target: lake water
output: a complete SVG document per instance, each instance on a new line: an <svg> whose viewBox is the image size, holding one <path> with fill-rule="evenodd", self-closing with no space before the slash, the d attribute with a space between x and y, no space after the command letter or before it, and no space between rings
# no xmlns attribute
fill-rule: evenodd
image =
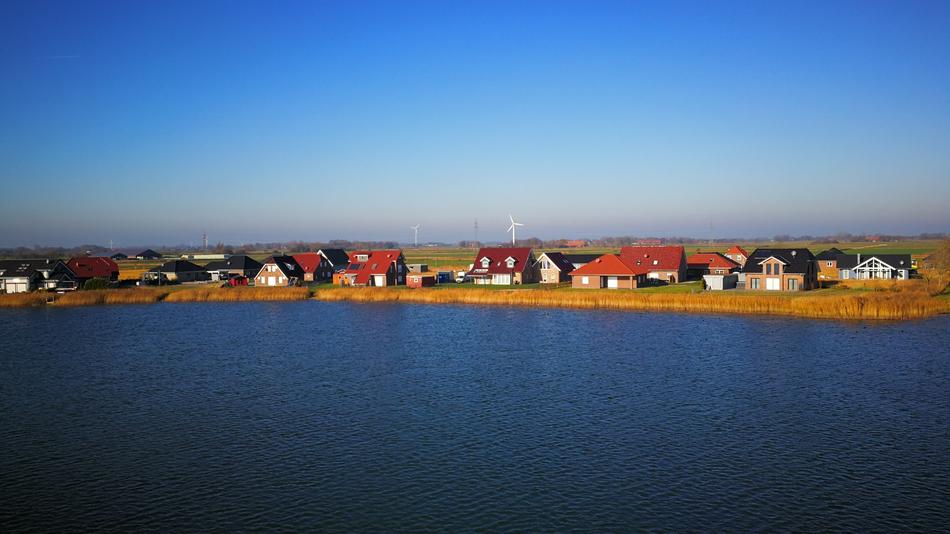
<svg viewBox="0 0 950 534"><path fill-rule="evenodd" d="M903 323L840 323L792 319L499 308L299 302L288 303L195 304L0 310L0 530L209 530L458 531L803 530L942 530L950 523L950 317Z"/></svg>

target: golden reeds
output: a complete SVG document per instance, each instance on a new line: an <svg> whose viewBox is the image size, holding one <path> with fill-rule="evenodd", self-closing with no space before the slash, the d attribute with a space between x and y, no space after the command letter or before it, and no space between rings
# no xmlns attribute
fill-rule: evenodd
<svg viewBox="0 0 950 534"><path fill-rule="evenodd" d="M908 319L928 317L946 311L947 303L921 292L856 292L852 294L843 292L832 295L811 295L804 293L800 296L735 293L639 293L635 291L581 290L546 291L526 290L501 291L472 288L403 290L384 288L348 288L329 290L317 290L315 298L327 301L348 300L362 302L376 302L393 301L418 303L496 305L650 311L786 315L816 318L851 319Z"/></svg>
<svg viewBox="0 0 950 534"><path fill-rule="evenodd" d="M45 305L47 301L51 296L49 293L39 292L34 292L30 293L0 294L0 307L21 307L40 306Z"/></svg>
<svg viewBox="0 0 950 534"><path fill-rule="evenodd" d="M252 301L285 301L304 300L310 298L310 292L308 288L300 287L240 287L232 288L210 287L203 287L199 288L187 289L172 292L165 298L165 302L229 302Z"/></svg>
<svg viewBox="0 0 950 534"><path fill-rule="evenodd" d="M154 288L138 288L134 289L78 291L57 296L55 304L65 306L82 306L106 304L147 304L161 301L169 294L169 290Z"/></svg>

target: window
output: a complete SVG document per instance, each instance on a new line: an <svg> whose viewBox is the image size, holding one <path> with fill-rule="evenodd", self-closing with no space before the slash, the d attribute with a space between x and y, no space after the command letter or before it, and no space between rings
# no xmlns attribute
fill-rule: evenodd
<svg viewBox="0 0 950 534"><path fill-rule="evenodd" d="M658 260L653 260L653 265L658 265Z"/></svg>
<svg viewBox="0 0 950 534"><path fill-rule="evenodd" d="M356 256L357 262L364 262L368 260L368 255L366 254L357 254Z"/></svg>
<svg viewBox="0 0 950 534"><path fill-rule="evenodd" d="M482 268L488 268L490 263L490 259L486 257L481 259Z"/></svg>
<svg viewBox="0 0 950 534"><path fill-rule="evenodd" d="M826 261L826 266L828 267L832 267L833 265L833 261Z"/></svg>
<svg viewBox="0 0 950 534"><path fill-rule="evenodd" d="M772 265L773 264L769 263L765 265L766 271L767 276L772 274Z"/></svg>
<svg viewBox="0 0 950 534"><path fill-rule="evenodd" d="M788 280L788 284L787 284L789 292L790 291L797 291L798 289L798 279L792 278Z"/></svg>
<svg viewBox="0 0 950 534"><path fill-rule="evenodd" d="M512 259L508 259L506 263L507 267L510 268L514 268L515 261Z"/></svg>
<svg viewBox="0 0 950 534"><path fill-rule="evenodd" d="M759 283L759 279L757 278L751 278L750 281L751 285L751 289L756 290L760 289Z"/></svg>
<svg viewBox="0 0 950 534"><path fill-rule="evenodd" d="M589 277L587 276L582 276L581 279L581 281L583 285L588 285L589 283Z"/></svg>

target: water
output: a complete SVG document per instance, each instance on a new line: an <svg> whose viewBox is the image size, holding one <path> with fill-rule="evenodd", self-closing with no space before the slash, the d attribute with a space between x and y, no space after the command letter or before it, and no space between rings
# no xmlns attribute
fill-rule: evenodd
<svg viewBox="0 0 950 534"><path fill-rule="evenodd" d="M942 530L950 524L950 317L906 323L842 323L787 319L553 310L300 302L288 303L199 304L0 310L0 531L129 530L531 531L732 530Z"/></svg>

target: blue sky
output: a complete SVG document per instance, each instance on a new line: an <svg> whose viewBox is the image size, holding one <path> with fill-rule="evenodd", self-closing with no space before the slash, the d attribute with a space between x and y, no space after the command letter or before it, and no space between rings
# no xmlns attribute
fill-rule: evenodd
<svg viewBox="0 0 950 534"><path fill-rule="evenodd" d="M372 2L35 2L0 5L0 246L86 243L153 244L197 242L205 230L212 242L354 239L408 239L408 225L422 223L421 240L469 240L477 217L482 240L504 240L508 212L527 223L522 235L546 238L615 235L755 236L791 233L950 231L950 3L946 2Z"/></svg>

